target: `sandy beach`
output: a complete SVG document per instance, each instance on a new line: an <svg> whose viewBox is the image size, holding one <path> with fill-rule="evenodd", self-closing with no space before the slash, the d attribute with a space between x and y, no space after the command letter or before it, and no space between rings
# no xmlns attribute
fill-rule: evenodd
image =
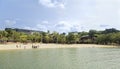
<svg viewBox="0 0 120 69"><path fill-rule="evenodd" d="M118 46L107 45L103 45L89 44L47 44L33 43L34 44L30 43L26 44L18 43L14 43L10 44L0 44L0 50L5 50L18 49L32 49L32 46L38 46L36 47L41 49L48 48L94 48L98 47L102 48L109 47L116 47Z"/></svg>

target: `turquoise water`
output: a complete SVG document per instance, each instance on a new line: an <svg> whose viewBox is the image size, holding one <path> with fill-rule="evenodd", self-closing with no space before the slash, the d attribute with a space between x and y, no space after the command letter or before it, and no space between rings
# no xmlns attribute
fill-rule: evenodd
<svg viewBox="0 0 120 69"><path fill-rule="evenodd" d="M65 48L67 49L40 49L24 50L14 50L0 51L0 69L119 69L120 67L120 48L77 48L69 49Z"/></svg>

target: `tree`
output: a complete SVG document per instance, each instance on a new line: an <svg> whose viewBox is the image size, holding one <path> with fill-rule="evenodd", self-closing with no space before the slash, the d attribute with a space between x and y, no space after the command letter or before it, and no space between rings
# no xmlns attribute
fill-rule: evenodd
<svg viewBox="0 0 120 69"><path fill-rule="evenodd" d="M7 37L8 33L5 31L0 31L0 41L3 43L7 42L8 38Z"/></svg>
<svg viewBox="0 0 120 69"><path fill-rule="evenodd" d="M19 42L20 41L20 37L21 33L14 31L13 32L12 37L14 42Z"/></svg>
<svg viewBox="0 0 120 69"><path fill-rule="evenodd" d="M116 28L112 28L110 29L104 29L106 30L101 33L105 34L112 33L116 33L120 31L115 29Z"/></svg>
<svg viewBox="0 0 120 69"><path fill-rule="evenodd" d="M14 42L23 42L21 43L30 42L36 42L40 43L38 42L49 43L62 43L60 44L69 43L80 43L82 41L85 43L91 43L106 44L119 44L120 46L120 31L113 28L109 29L106 29L103 31L90 30L89 32L71 32L66 35L66 33L58 34L60 33L56 32L50 33L50 31L46 32L35 32L31 34L25 32L25 29L23 32L19 31L21 32L16 32L18 29L17 30L8 28L6 28L4 32L3 30L1 31L0 32L0 41L7 42L5 41L11 42L9 41ZM83 37L86 40L82 40ZM27 32L29 32L28 30Z"/></svg>
<svg viewBox="0 0 120 69"><path fill-rule="evenodd" d="M21 35L20 38L20 42L25 43L27 42L27 35L23 34L25 35Z"/></svg>
<svg viewBox="0 0 120 69"><path fill-rule="evenodd" d="M35 32L34 34L33 32L34 42L41 42L41 34L37 32Z"/></svg>
<svg viewBox="0 0 120 69"><path fill-rule="evenodd" d="M113 42L120 45L120 33L116 33L116 35L115 33L113 37L114 39L113 40L115 41Z"/></svg>
<svg viewBox="0 0 120 69"><path fill-rule="evenodd" d="M65 44L66 42L66 37L64 33L63 33L59 35L58 38L58 43L60 43Z"/></svg>
<svg viewBox="0 0 120 69"><path fill-rule="evenodd" d="M52 33L53 37L53 43L58 43L58 39L59 33L55 32Z"/></svg>
<svg viewBox="0 0 120 69"><path fill-rule="evenodd" d="M109 34L102 34L97 37L97 43L100 44L112 44L114 39L113 36L113 34L111 33Z"/></svg>
<svg viewBox="0 0 120 69"><path fill-rule="evenodd" d="M98 32L95 30L90 30L89 33L90 40L89 40L92 44L94 41L96 36L94 35Z"/></svg>
<svg viewBox="0 0 120 69"><path fill-rule="evenodd" d="M89 35L92 39L95 35L96 33L96 30L91 30L89 31Z"/></svg>
<svg viewBox="0 0 120 69"><path fill-rule="evenodd" d="M45 40L44 43L49 43L50 40L49 35L47 35L45 36L44 37Z"/></svg>
<svg viewBox="0 0 120 69"><path fill-rule="evenodd" d="M69 33L67 37L66 36L67 42L68 43L76 43L76 35L73 33Z"/></svg>

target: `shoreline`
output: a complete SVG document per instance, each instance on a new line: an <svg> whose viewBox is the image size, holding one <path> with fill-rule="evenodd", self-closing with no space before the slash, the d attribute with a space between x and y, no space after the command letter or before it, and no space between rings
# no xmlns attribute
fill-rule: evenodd
<svg viewBox="0 0 120 69"><path fill-rule="evenodd" d="M14 50L27 49L33 49L32 46L37 46L37 49L41 49L52 48L115 48L116 46L116 48L120 46L107 45L103 45L91 44L47 44L33 43L34 44L30 43L26 44L18 43L12 43L10 44L0 44L0 50Z"/></svg>

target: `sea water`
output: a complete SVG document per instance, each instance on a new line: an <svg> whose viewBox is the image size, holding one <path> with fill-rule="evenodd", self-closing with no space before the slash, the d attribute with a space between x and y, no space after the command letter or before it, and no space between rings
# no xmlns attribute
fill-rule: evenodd
<svg viewBox="0 0 120 69"><path fill-rule="evenodd" d="M6 50L0 51L0 69L120 69L120 48L63 48L57 49L59 48L55 48L53 49L39 49L23 50Z"/></svg>

